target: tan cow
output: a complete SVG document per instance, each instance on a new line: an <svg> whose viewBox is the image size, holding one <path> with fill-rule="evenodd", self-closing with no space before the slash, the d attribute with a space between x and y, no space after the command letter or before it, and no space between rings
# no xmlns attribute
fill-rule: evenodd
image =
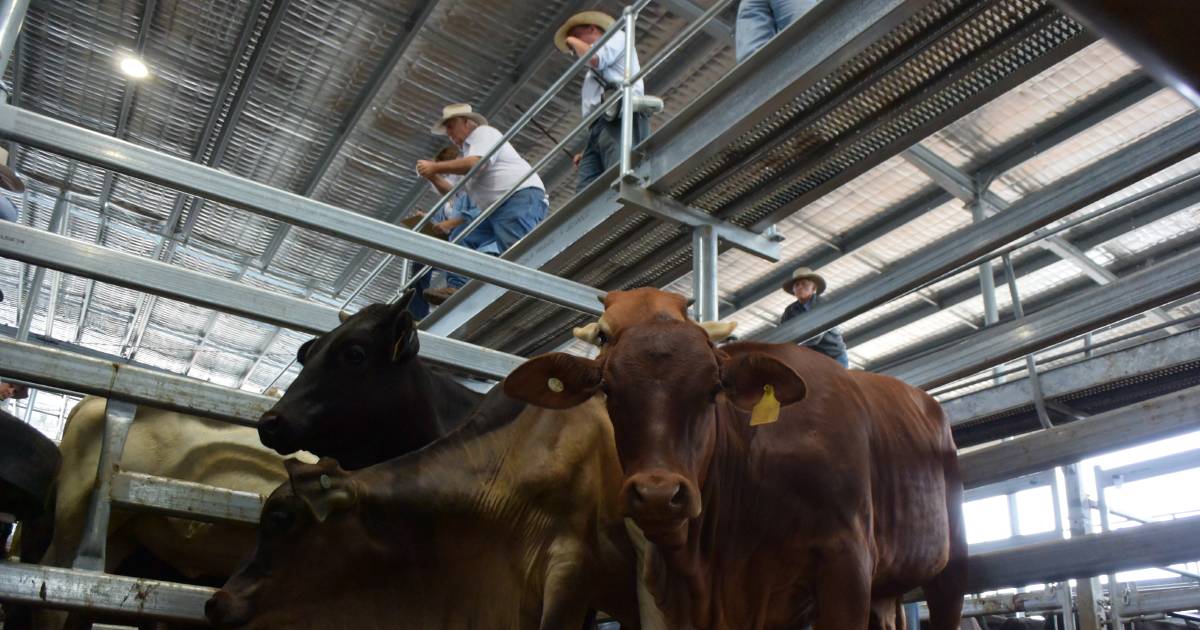
<svg viewBox="0 0 1200 630"><path fill-rule="evenodd" d="M139 406L120 461L121 470L178 479L266 496L287 479L282 457L261 445L256 430L215 420ZM114 509L111 516L105 570L113 571L139 546L186 577L198 581L218 581L232 574L254 547L255 528L249 525L215 524ZM63 458L57 491L53 539L42 563L69 568L82 538L91 491L95 483L104 426L106 399L87 397L70 412L60 448ZM316 461L309 454L302 455L310 461Z"/></svg>

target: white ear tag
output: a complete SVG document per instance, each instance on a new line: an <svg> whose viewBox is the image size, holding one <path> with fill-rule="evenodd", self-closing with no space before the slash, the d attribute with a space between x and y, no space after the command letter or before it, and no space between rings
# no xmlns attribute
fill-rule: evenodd
<svg viewBox="0 0 1200 630"><path fill-rule="evenodd" d="M559 393L563 392L565 388L563 383L559 378L550 377L547 382L547 388L551 391L555 393Z"/></svg>

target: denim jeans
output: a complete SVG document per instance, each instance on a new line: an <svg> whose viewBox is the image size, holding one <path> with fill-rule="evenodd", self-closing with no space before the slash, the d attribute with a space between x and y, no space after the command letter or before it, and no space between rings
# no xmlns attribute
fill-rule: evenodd
<svg viewBox="0 0 1200 630"><path fill-rule="evenodd" d="M418 321L425 318L429 314L430 306L423 296L423 291L430 287L432 273L427 273L414 284L415 289L415 293L408 306L407 309L414 319ZM411 269L411 273L415 274L420 272L424 267L424 265L414 264Z"/></svg>
<svg viewBox="0 0 1200 630"><path fill-rule="evenodd" d="M579 173L579 184L577 190L581 190L607 170L620 161L621 120L607 121L603 117L593 122L589 130L589 136L578 167ZM649 114L639 113L634 115L634 141L635 145L649 135Z"/></svg>
<svg viewBox="0 0 1200 630"><path fill-rule="evenodd" d="M496 210L489 218L496 241L501 254L519 240L545 218L548 210L548 204L545 193L541 188L529 187L517 191Z"/></svg>
<svg viewBox="0 0 1200 630"><path fill-rule="evenodd" d="M768 41L798 18L812 9L821 0L741 0L737 12L735 31L735 55L738 63L765 45Z"/></svg>

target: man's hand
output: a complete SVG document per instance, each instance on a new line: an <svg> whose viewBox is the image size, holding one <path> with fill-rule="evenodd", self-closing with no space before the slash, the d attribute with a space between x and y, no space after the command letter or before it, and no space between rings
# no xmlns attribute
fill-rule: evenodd
<svg viewBox="0 0 1200 630"><path fill-rule="evenodd" d="M457 225L457 223L452 220L445 220L447 221L438 222L433 224L434 230L441 234L448 236Z"/></svg>
<svg viewBox="0 0 1200 630"><path fill-rule="evenodd" d="M572 162L575 168L578 168L582 158L582 153L578 153L574 155Z"/></svg>
<svg viewBox="0 0 1200 630"><path fill-rule="evenodd" d="M431 160L418 160L416 164L417 173L424 178L429 179L438 174L438 163Z"/></svg>

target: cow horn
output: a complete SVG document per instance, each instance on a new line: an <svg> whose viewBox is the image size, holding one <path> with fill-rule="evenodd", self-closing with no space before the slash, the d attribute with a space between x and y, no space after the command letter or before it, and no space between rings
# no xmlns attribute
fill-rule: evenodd
<svg viewBox="0 0 1200 630"><path fill-rule="evenodd" d="M736 321L723 322L717 321L710 321L706 322L699 322L699 325L707 332L710 341L717 342L721 341L731 336L737 325Z"/></svg>
<svg viewBox="0 0 1200 630"><path fill-rule="evenodd" d="M351 318L351 314L344 310L340 310L338 315L340 323L344 323Z"/></svg>
<svg viewBox="0 0 1200 630"><path fill-rule="evenodd" d="M573 330L574 337L580 340L593 345L599 345L598 342L600 327L598 322L594 322L581 327L575 327Z"/></svg>

